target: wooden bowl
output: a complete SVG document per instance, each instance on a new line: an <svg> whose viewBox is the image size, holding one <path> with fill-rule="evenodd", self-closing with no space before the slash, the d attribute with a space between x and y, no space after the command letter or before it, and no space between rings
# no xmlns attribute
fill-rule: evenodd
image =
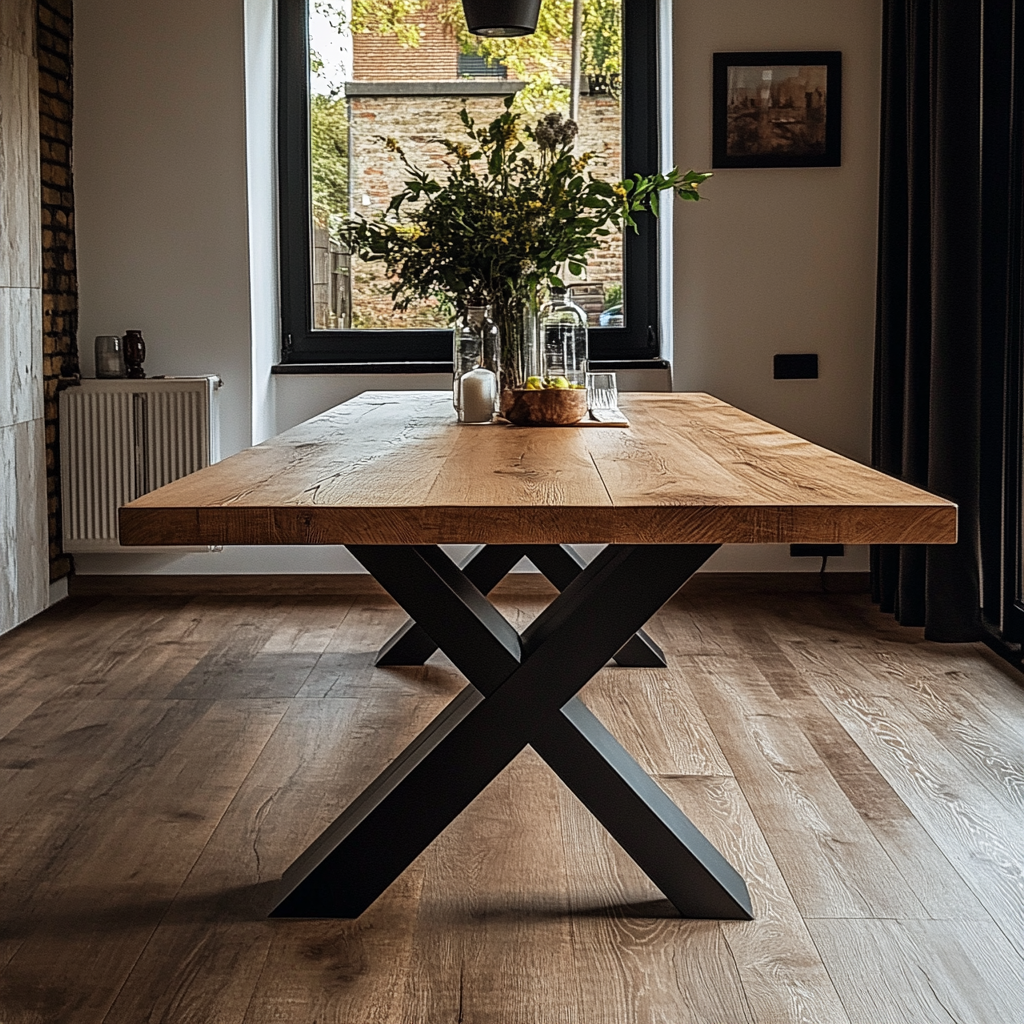
<svg viewBox="0 0 1024 1024"><path fill-rule="evenodd" d="M588 414L587 393L585 389L566 389L552 388L540 390L513 390L504 392L502 396L502 415L513 424L519 426L569 426L582 420Z"/></svg>

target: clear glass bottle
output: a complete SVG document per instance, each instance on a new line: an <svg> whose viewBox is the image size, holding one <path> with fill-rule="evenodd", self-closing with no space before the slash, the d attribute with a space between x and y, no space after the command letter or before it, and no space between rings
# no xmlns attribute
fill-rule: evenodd
<svg viewBox="0 0 1024 1024"><path fill-rule="evenodd" d="M587 317L583 310L571 301L566 288L552 288L548 302L541 309L538 317L542 351L542 375L548 379L563 377L571 385L585 386L588 338Z"/></svg>
<svg viewBox="0 0 1024 1024"><path fill-rule="evenodd" d="M453 335L454 346L453 357L454 370L453 391L453 402L460 423L489 423L497 411L499 402L498 377L500 354L500 340L498 328L489 317L487 309L482 306L473 306L466 309L456 320Z"/></svg>

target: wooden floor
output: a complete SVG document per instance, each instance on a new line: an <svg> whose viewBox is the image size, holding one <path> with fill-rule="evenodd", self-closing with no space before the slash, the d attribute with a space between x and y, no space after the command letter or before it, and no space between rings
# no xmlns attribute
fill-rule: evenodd
<svg viewBox="0 0 1024 1024"><path fill-rule="evenodd" d="M740 1024L1018 1024L1024 1020L1024 694L1020 676L978 646L936 646L877 612L860 593L752 593L704 583L679 596L649 627L670 656L667 671L606 669L583 692L587 702L747 878L758 919L751 923L682 921L532 751L516 761L363 917L356 922L270 922L263 917L281 870L461 687L459 675L439 656L426 669L374 670L372 655L403 616L383 597L71 599L0 640L0 1023L139 1024L143 1022L473 1024ZM546 602L542 596L511 593L499 605L521 627Z"/></svg>

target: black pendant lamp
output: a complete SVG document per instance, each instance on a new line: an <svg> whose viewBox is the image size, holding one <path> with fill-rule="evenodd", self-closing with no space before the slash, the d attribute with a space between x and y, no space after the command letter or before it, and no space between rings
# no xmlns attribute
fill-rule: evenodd
<svg viewBox="0 0 1024 1024"><path fill-rule="evenodd" d="M541 0L462 0L468 27L471 33L486 37L512 37L532 34L536 29L541 4Z"/></svg>

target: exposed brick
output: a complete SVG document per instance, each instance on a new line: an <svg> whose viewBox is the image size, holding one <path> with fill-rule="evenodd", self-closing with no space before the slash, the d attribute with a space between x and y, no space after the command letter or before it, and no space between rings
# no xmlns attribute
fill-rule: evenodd
<svg viewBox="0 0 1024 1024"><path fill-rule="evenodd" d="M60 188L66 187L68 183L68 174L67 169L57 164L50 162L45 162L41 166L42 183Z"/></svg>
<svg viewBox="0 0 1024 1024"><path fill-rule="evenodd" d="M59 53L51 52L50 50L40 47L39 54L39 63L40 69L44 69L52 73L55 77L66 78L70 75L70 65L66 57Z"/></svg>
<svg viewBox="0 0 1024 1024"><path fill-rule="evenodd" d="M73 133L72 30L72 0L38 0L36 33L39 68L42 248L43 278L43 371L51 582L71 572L71 560L61 551L61 507L59 477L59 423L58 378L78 372L77 318L78 305L74 225L74 197L71 142Z"/></svg>
<svg viewBox="0 0 1024 1024"><path fill-rule="evenodd" d="M70 124L71 118L71 108L70 104L54 96L41 94L39 102L41 112L49 115L62 124Z"/></svg>
<svg viewBox="0 0 1024 1024"><path fill-rule="evenodd" d="M72 17L72 4L71 0L45 0L45 6L49 7L66 19L70 20Z"/></svg>

